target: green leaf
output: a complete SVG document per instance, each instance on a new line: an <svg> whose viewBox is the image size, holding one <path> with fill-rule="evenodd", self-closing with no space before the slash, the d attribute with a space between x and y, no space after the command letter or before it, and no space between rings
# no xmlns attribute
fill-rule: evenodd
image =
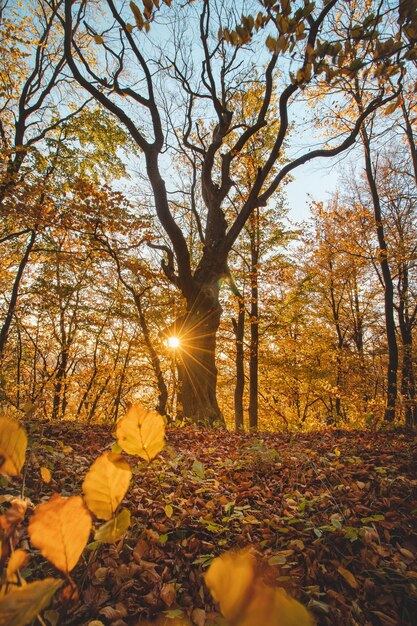
<svg viewBox="0 0 417 626"><path fill-rule="evenodd" d="M361 518L362 523L365 523L382 521L385 519L384 515L380 514L377 514L375 515Z"/></svg>
<svg viewBox="0 0 417 626"><path fill-rule="evenodd" d="M192 470L199 478L204 479L205 477L205 469L203 464L199 461L195 460L192 466Z"/></svg>
<svg viewBox="0 0 417 626"><path fill-rule="evenodd" d="M107 543L113 543L119 540L126 532L130 524L130 510L123 508L118 515L107 522L97 529L94 537L96 541Z"/></svg>

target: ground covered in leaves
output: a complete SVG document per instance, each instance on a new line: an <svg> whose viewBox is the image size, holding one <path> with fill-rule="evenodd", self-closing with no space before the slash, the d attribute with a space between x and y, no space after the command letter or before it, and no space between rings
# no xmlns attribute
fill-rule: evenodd
<svg viewBox="0 0 417 626"><path fill-rule="evenodd" d="M311 610L320 626L343 625L411 626L417 624L417 448L414 436L404 431L386 432L327 432L292 436L276 434L241 434L184 428L168 430L166 449L148 466L140 462L123 505L130 508L132 523L125 539L114 545L90 543L72 575L78 586L78 599L52 607L46 616L50 623L82 625L94 620L114 626L133 626L162 613L172 625L177 617L186 616L197 626L205 626L218 620L217 610L203 582L203 573L215 556L230 549L251 545L258 555L268 582L285 588ZM114 442L109 428L72 423L58 423L29 426L29 447L24 477L24 493L35 505L57 492L66 495L80 493L82 481L92 461ZM27 572L29 580L58 575L54 568L34 553ZM5 489L10 493L22 493L22 479L12 479ZM41 469L47 467L53 475L49 483L42 480Z"/></svg>

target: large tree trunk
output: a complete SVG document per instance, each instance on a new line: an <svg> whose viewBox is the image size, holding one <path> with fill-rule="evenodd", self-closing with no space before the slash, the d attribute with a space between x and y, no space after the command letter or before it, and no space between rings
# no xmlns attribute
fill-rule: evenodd
<svg viewBox="0 0 417 626"><path fill-rule="evenodd" d="M216 341L222 310L218 300L218 287L213 288L203 285L197 296L188 301L186 314L178 319L174 324L173 332L180 338L180 346L177 350L180 392L183 415L197 424L209 426L218 425L224 425L224 420L219 408L216 395L217 377L217 370L215 362Z"/></svg>

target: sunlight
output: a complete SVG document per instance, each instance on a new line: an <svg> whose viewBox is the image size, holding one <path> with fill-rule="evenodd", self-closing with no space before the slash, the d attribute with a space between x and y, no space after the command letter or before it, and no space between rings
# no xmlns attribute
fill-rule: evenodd
<svg viewBox="0 0 417 626"><path fill-rule="evenodd" d="M167 342L169 347L173 349L179 348L180 346L180 340L179 338L175 336L172 336L168 338Z"/></svg>

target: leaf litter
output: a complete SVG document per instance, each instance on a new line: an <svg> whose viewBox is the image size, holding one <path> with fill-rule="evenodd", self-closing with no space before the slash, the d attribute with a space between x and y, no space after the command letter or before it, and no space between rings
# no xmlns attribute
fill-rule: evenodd
<svg viewBox="0 0 417 626"><path fill-rule="evenodd" d="M60 611L59 624L89 624L92 620L114 626L137 626L155 618L169 626L190 622L199 626L223 623L204 581L204 575L213 559L229 550L251 547L261 563L263 579L272 585L282 587L312 612L319 626L395 626L413 626L417 612L417 451L415 436L403 430L376 433L336 431L291 435L271 433L235 433L184 428L168 429L166 449L147 466L141 459L133 470L133 480L121 507L130 511L130 528L115 543L99 544L92 538L72 576L78 587L78 595L62 609L62 604L53 608ZM31 424L24 494L36 504L58 492L70 496L81 493L82 482L92 462L112 446L114 440L108 427L66 423ZM57 576L51 565L36 557L30 561L34 578ZM21 478L12 478L7 488L8 493L21 492ZM42 467L50 468L52 480L46 484L39 472Z"/></svg>

